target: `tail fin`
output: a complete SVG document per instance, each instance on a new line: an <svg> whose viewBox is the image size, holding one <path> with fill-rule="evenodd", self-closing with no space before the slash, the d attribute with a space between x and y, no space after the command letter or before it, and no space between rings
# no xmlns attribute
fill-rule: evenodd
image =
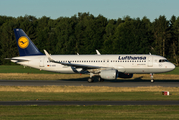
<svg viewBox="0 0 179 120"><path fill-rule="evenodd" d="M22 29L14 29L14 31L15 35L18 48L19 52L20 57L21 56L25 56L38 55L45 55L43 54L42 54L30 39Z"/></svg>

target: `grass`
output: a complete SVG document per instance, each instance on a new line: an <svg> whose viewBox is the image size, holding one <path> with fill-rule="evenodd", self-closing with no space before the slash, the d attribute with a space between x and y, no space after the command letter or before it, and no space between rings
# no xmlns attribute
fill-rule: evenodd
<svg viewBox="0 0 179 120"><path fill-rule="evenodd" d="M159 92L163 91L178 92L178 96L179 94L179 88L177 87L165 87L157 86L139 87L117 87L99 86L0 86L0 91L9 92L13 91L16 92L36 92L57 93L93 93L100 92L98 93L113 92Z"/></svg>
<svg viewBox="0 0 179 120"><path fill-rule="evenodd" d="M125 120L138 119L147 119L147 120L151 119L174 120L178 120L179 116L179 106L128 106L39 106L34 105L30 106L0 106L0 118L4 120L8 120L10 119L17 120L21 120L25 119L28 120L37 119L42 120L40 119L47 120L72 120L84 120L82 119L88 120L92 120L90 119L97 120L106 120L113 119L117 120L121 119Z"/></svg>
<svg viewBox="0 0 179 120"><path fill-rule="evenodd" d="M8 92L2 92L1 90L0 95L0 101L29 101L33 100L52 101L167 101L172 100L176 101L179 100L179 93L177 92L169 92L173 95L167 96L162 95L162 91L158 92L103 92L87 93L81 92L83 93L78 92L74 93L67 93L61 92L63 93L45 92L14 92L16 91Z"/></svg>
<svg viewBox="0 0 179 120"><path fill-rule="evenodd" d="M46 71L41 71L38 69L31 68L29 67L25 67L21 65L0 65L0 73L30 73L45 74L54 74L54 73Z"/></svg>
<svg viewBox="0 0 179 120"><path fill-rule="evenodd" d="M162 87L158 86L154 87L101 87L95 86L91 87L77 86L79 87L71 86L0 86L0 101L21 101L38 100L61 101L135 101L149 101L158 100L156 101L165 100L179 100L179 91L178 87ZM97 106L42 106L33 105L29 106L0 106L0 119L7 120L11 119L16 120L27 119L25 120L38 119L50 119L57 120L61 119L66 120L72 119L81 120L83 119L88 120L95 119L93 120L118 119L122 119L126 120L133 119L151 119L174 120L179 118L179 106L169 106L165 105L161 106L160 105L152 106ZM44 80L73 79L83 79L84 77L88 77L88 75L70 74L60 74L43 71L27 67L24 70L23 66L15 65L16 66L9 65L11 66L0 66L0 79L29 79ZM179 79L179 68L177 67L174 71L164 74L160 74L154 75L155 79ZM150 75L138 74L140 75L135 74L133 79L150 79ZM161 92L164 91L169 91L173 95L167 96L163 96Z"/></svg>
<svg viewBox="0 0 179 120"><path fill-rule="evenodd" d="M60 101L121 101L140 100L138 101L147 100L179 100L179 91L178 87L162 87L158 86L152 87L108 87L102 86L104 87L92 86L0 86L0 101L20 101L39 100ZM162 91L170 91L171 96L164 96L162 95Z"/></svg>

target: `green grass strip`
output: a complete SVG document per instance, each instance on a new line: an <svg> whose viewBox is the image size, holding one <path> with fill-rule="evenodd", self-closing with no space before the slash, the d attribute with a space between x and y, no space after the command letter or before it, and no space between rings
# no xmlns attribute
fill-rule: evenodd
<svg viewBox="0 0 179 120"><path fill-rule="evenodd" d="M44 70L41 71L38 69L27 67L25 67L21 65L0 65L0 73L36 73L40 74L38 73L42 74L46 73L44 74L54 74L54 72L42 71Z"/></svg>
<svg viewBox="0 0 179 120"><path fill-rule="evenodd" d="M135 101L146 101L159 100L157 101L166 100L179 100L179 96L178 93L174 93L174 91L171 96L166 96L162 95L162 92L116 92L92 93L55 93L49 92L51 93L43 92L0 92L0 101L23 101L36 100L40 100L59 101Z"/></svg>
<svg viewBox="0 0 179 120"><path fill-rule="evenodd" d="M179 106L39 106L33 105L31 106L0 106L0 119L7 120L30 120L35 119L42 120L67 120L71 119L76 120L105 120L113 119L118 120L120 119L125 120L139 119L146 120L144 119L150 120L148 119L154 120L152 119L163 120L178 120L179 116Z"/></svg>

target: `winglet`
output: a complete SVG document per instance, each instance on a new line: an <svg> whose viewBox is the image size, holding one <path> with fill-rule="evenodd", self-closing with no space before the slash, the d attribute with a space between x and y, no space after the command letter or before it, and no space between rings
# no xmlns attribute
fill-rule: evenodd
<svg viewBox="0 0 179 120"><path fill-rule="evenodd" d="M96 51L97 55L101 55L99 51L97 49Z"/></svg>
<svg viewBox="0 0 179 120"><path fill-rule="evenodd" d="M45 49L44 52L46 55L49 61L52 62L54 61L47 51Z"/></svg>

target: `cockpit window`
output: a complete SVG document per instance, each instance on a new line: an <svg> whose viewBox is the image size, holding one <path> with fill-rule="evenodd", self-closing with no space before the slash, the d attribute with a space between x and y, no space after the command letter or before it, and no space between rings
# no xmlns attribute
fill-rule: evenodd
<svg viewBox="0 0 179 120"><path fill-rule="evenodd" d="M168 62L168 60L166 59L160 59L159 62Z"/></svg>

